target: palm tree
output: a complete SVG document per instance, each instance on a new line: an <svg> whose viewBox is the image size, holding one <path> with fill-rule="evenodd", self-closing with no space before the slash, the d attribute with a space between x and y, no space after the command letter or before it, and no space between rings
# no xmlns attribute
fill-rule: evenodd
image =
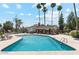
<svg viewBox="0 0 79 59"><path fill-rule="evenodd" d="M56 3L51 3L52 12L51 19L51 25L53 25L53 9L56 5Z"/></svg>
<svg viewBox="0 0 79 59"><path fill-rule="evenodd" d="M46 3L41 3L41 4L43 7L42 11L44 12L44 26L46 22L45 19L46 17L45 16L47 9L45 6Z"/></svg>
<svg viewBox="0 0 79 59"><path fill-rule="evenodd" d="M77 19L78 21L77 17L76 8L75 3L73 3L74 11L75 16L76 26L76 30L78 30L78 22Z"/></svg>
<svg viewBox="0 0 79 59"><path fill-rule="evenodd" d="M60 17L62 6L60 4L57 8L58 11L60 12L58 13Z"/></svg>
<svg viewBox="0 0 79 59"><path fill-rule="evenodd" d="M44 6L42 10L44 13L44 26L46 23L46 14L47 8L45 7Z"/></svg>
<svg viewBox="0 0 79 59"><path fill-rule="evenodd" d="M16 30L20 29L20 27L22 23L21 19L18 19L16 16L15 21L16 26L15 24L16 27Z"/></svg>
<svg viewBox="0 0 79 59"><path fill-rule="evenodd" d="M17 21L18 20L17 15L14 20L15 22L15 26L17 31L18 30L18 26Z"/></svg>
<svg viewBox="0 0 79 59"><path fill-rule="evenodd" d="M20 28L22 24L22 23L21 19L18 19L17 22L19 30Z"/></svg>
<svg viewBox="0 0 79 59"><path fill-rule="evenodd" d="M39 23L38 23L40 26L40 14L41 4L37 4L37 8L39 13Z"/></svg>
<svg viewBox="0 0 79 59"><path fill-rule="evenodd" d="M42 3L40 4L44 7L46 3Z"/></svg>

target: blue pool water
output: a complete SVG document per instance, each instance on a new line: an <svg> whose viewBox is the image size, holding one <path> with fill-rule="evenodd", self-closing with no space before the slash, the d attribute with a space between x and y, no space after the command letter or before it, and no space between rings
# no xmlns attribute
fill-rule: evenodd
<svg viewBox="0 0 79 59"><path fill-rule="evenodd" d="M71 50L75 50L75 49L63 43L62 43L55 39L47 36L35 35L26 35L28 36L23 36L22 39L7 47L2 50L3 51L61 51L68 50L66 51Z"/></svg>

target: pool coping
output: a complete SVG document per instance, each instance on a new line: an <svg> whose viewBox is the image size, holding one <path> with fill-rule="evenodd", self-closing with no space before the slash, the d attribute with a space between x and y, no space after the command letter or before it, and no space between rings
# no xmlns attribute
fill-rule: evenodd
<svg viewBox="0 0 79 59"><path fill-rule="evenodd" d="M63 42L63 43L76 49L76 52L78 50L79 52L79 44L78 46L79 42L78 40L74 40L76 39L71 36L59 34L60 35L52 35L54 36L48 35L56 39L61 42ZM69 42L64 42L62 41L63 37Z"/></svg>
<svg viewBox="0 0 79 59"><path fill-rule="evenodd" d="M18 37L14 35L13 35L11 39L4 40L0 42L0 51L5 48L14 43L21 39L23 37Z"/></svg>
<svg viewBox="0 0 79 59"><path fill-rule="evenodd" d="M79 43L77 40L73 40L75 39L70 36L60 34L58 35L53 35L41 34L37 34L38 35L43 35L52 37L56 39L61 42L63 41L61 40L63 36L64 37L68 39L68 42L62 42L65 43L67 45L68 45L76 49L75 51L24 51L16 52L18 51L14 52L8 52L0 51L0 54L14 54L12 55L18 54L22 54L20 55L25 54L29 54L27 55L31 54L34 55L32 54L39 55L37 54L41 55L45 54L49 54L52 55L50 54L59 55L66 55L79 54L79 45L78 47ZM13 38L8 40L2 41L0 43L0 50L1 50L10 45L21 39L23 37L17 36L15 35L17 34L13 34ZM22 34L24 33L18 35L24 35L28 33L26 33ZM15 40L14 41L14 39L15 39ZM35 34L35 35L36 35L36 34Z"/></svg>

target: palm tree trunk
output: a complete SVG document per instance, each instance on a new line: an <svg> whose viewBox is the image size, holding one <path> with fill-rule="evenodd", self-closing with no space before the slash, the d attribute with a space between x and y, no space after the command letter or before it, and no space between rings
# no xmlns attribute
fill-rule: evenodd
<svg viewBox="0 0 79 59"><path fill-rule="evenodd" d="M58 15L58 19L59 17L60 19L61 11L59 11Z"/></svg>
<svg viewBox="0 0 79 59"><path fill-rule="evenodd" d="M76 26L76 30L78 30L78 24L77 17L76 8L75 3L73 3L74 9L75 16Z"/></svg>
<svg viewBox="0 0 79 59"><path fill-rule="evenodd" d="M61 14L61 11L59 11L59 18Z"/></svg>
<svg viewBox="0 0 79 59"><path fill-rule="evenodd" d="M52 7L52 11L51 20L51 25L53 25L53 9Z"/></svg>
<svg viewBox="0 0 79 59"><path fill-rule="evenodd" d="M40 9L39 11L39 26L40 24Z"/></svg>
<svg viewBox="0 0 79 59"><path fill-rule="evenodd" d="M58 21L60 16L60 11L58 11Z"/></svg>
<svg viewBox="0 0 79 59"><path fill-rule="evenodd" d="M45 15L45 11L44 14L44 25L46 25Z"/></svg>
<svg viewBox="0 0 79 59"><path fill-rule="evenodd" d="M59 20L61 12L61 11L59 9L58 18ZM61 33L60 26L59 28L59 29Z"/></svg>

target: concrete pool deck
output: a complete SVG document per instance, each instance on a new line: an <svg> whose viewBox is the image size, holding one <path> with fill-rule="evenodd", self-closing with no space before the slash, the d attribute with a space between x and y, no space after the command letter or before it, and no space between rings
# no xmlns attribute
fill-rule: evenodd
<svg viewBox="0 0 79 59"><path fill-rule="evenodd" d="M7 40L0 41L0 51L6 47L14 43L19 40L20 40L21 37L20 37L13 35L11 39L7 39Z"/></svg>
<svg viewBox="0 0 79 59"><path fill-rule="evenodd" d="M76 49L75 51L16 51L16 52L5 52L5 51L1 51L3 49L6 47L21 39L22 37L21 36L16 36L17 34L13 34L13 37L11 39L5 40L4 41L0 41L0 54L12 54L12 55L20 55L20 54L23 55L24 54L24 55L76 55L76 54L79 54L79 40L75 40L76 39L70 36L66 35L59 34L59 35L47 35L47 36L51 36L51 37L55 38L60 41ZM18 35L24 35L24 34L18 34ZM43 33L42 35L44 35ZM26 33L25 33L26 34Z"/></svg>

